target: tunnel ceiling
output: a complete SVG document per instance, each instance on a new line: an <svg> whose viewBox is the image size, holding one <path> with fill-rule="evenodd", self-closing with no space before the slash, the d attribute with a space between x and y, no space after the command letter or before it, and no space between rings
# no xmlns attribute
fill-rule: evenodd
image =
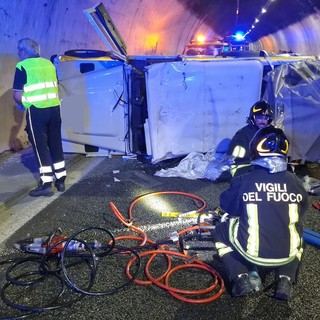
<svg viewBox="0 0 320 320"><path fill-rule="evenodd" d="M251 29L247 36L248 41L253 42L266 35L271 34L292 24L300 21L304 18L320 10L320 0L177 0L184 6L198 16L200 20L212 27L219 36L226 37L235 34L236 31L242 31L245 33ZM268 12L261 13L262 8L266 8ZM254 23L257 17L260 22ZM240 13L236 14L238 7ZM251 27L255 23L255 28Z"/></svg>

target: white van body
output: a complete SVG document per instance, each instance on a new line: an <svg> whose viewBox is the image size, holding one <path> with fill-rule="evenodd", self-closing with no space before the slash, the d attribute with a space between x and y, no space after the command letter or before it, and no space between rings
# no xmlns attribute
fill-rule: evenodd
<svg viewBox="0 0 320 320"><path fill-rule="evenodd" d="M226 151L228 141L238 129L244 126L251 106L262 97L264 75L279 65L301 60L301 57L269 57L265 55L252 57L236 58L231 57L219 58L204 56L176 56L172 57L148 56L127 56L125 45L101 2L93 8L84 11L86 15L107 46L108 52L75 50L55 58L54 62L57 68L60 86L62 123L62 132L64 151L107 155L117 154L124 155L142 155L148 157L154 163L196 152L204 153L210 150Z"/></svg>

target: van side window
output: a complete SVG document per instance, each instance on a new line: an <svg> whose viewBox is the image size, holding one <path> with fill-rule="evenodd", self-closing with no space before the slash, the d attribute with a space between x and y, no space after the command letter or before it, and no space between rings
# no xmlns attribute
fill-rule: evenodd
<svg viewBox="0 0 320 320"><path fill-rule="evenodd" d="M80 73L85 73L90 72L95 70L95 66L94 63L80 63Z"/></svg>

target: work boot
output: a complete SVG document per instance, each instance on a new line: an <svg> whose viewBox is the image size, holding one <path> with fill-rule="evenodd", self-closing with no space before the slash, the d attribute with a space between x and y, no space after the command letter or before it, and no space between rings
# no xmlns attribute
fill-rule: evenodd
<svg viewBox="0 0 320 320"><path fill-rule="evenodd" d="M52 190L51 183L43 183L45 184L40 184L34 189L29 192L29 195L33 197L43 196L48 197L52 196L54 194Z"/></svg>
<svg viewBox="0 0 320 320"><path fill-rule="evenodd" d="M292 283L289 277L282 275L280 275L279 278L276 289L274 294L274 298L276 299L288 301L292 297L293 291L292 287Z"/></svg>
<svg viewBox="0 0 320 320"><path fill-rule="evenodd" d="M248 273L250 283L253 290L253 291L258 292L262 290L262 282L260 277L257 271L250 271L249 274Z"/></svg>
<svg viewBox="0 0 320 320"><path fill-rule="evenodd" d="M59 180L56 180L54 184L56 188L59 192L64 192L65 190L65 185L64 180L63 180L57 179Z"/></svg>
<svg viewBox="0 0 320 320"><path fill-rule="evenodd" d="M245 274L238 275L238 278L234 280L232 288L232 296L237 297L241 296L245 296L249 294L253 291L251 284L249 280L249 277L247 273L243 273Z"/></svg>

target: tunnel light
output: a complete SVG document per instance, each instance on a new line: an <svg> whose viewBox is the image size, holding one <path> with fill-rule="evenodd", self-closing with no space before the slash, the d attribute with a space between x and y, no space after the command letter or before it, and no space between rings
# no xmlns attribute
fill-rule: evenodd
<svg viewBox="0 0 320 320"><path fill-rule="evenodd" d="M253 25L252 25L250 30L249 31L248 30L246 34L252 31L253 28L255 28L255 24L257 24L260 20L261 16L266 13L271 4L272 3L276 1L277 0L268 0L266 5L263 7L262 8L260 13L257 17L257 19L256 17Z"/></svg>
<svg viewBox="0 0 320 320"><path fill-rule="evenodd" d="M200 35L197 35L196 39L198 43L204 43L206 41L206 37L202 34L198 34Z"/></svg>
<svg viewBox="0 0 320 320"><path fill-rule="evenodd" d="M156 50L157 44L158 46L159 39L159 35L155 34L148 34L145 40L145 47L148 50L153 51L151 50Z"/></svg>

